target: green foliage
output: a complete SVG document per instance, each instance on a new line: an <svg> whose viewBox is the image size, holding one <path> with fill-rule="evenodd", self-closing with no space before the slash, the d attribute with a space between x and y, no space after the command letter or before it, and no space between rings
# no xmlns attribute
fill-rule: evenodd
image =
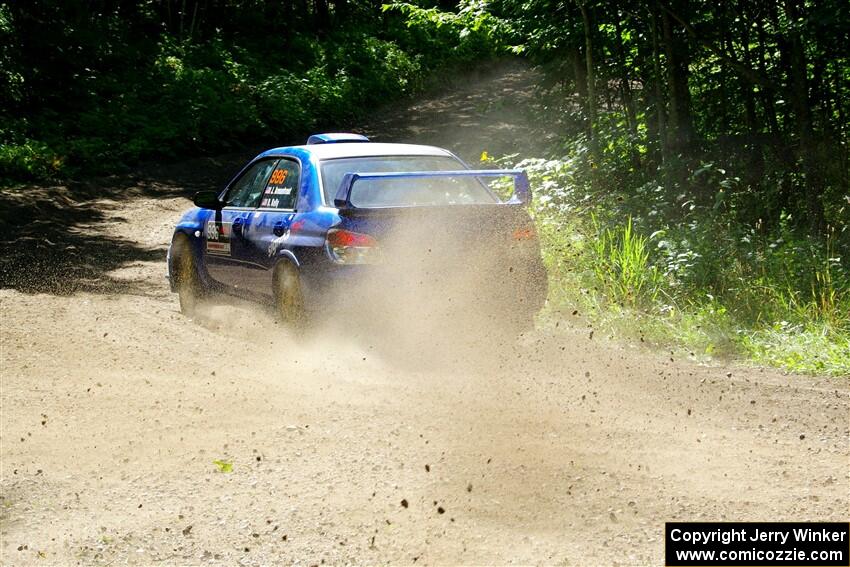
<svg viewBox="0 0 850 567"><path fill-rule="evenodd" d="M587 139L587 159L596 165L595 181L620 193L624 201L638 197L642 186L662 189L650 196L664 202L658 213L675 222L683 213L703 214L706 209L740 226L753 226L760 221L772 234L784 213L795 231L804 230L823 238L827 226L845 225L850 214L847 188L850 181L850 131L847 118L850 113L850 57L846 48L850 6L847 2L798 0L754 2L739 0L718 3L682 2L548 2L541 0L495 0L491 12L510 21L516 39L546 73L546 122L555 126L571 151L579 137Z"/></svg>
<svg viewBox="0 0 850 567"><path fill-rule="evenodd" d="M429 55L443 61L456 60L471 62L481 58L511 51L512 30L506 21L498 18L489 12L489 8L486 0L463 0L458 5L458 12L448 12L435 8L425 8L412 3L400 2L382 5L385 12L398 12L404 16L407 27L416 33L418 38L435 47L437 51Z"/></svg>
<svg viewBox="0 0 850 567"><path fill-rule="evenodd" d="M846 377L850 375L850 333L825 325L812 324L804 325L795 325L783 321L776 323L773 327L742 335L740 341L740 345L751 359L758 363L782 367L793 371Z"/></svg>
<svg viewBox="0 0 850 567"><path fill-rule="evenodd" d="M8 6L0 3L0 104L3 108L12 103L19 101L22 95L22 87L23 79L15 59L15 39L14 34L15 30Z"/></svg>
<svg viewBox="0 0 850 567"><path fill-rule="evenodd" d="M16 43L0 44L0 96L6 103L0 110L0 178L8 181L108 172L123 169L141 160L226 151L238 143L276 143L298 141L315 130L341 127L374 108L375 101L389 101L422 89L427 76L438 68L481 60L501 51L501 28L482 3L470 4L443 20L423 17L415 6L387 7L383 12L373 5L347 4L349 11L324 22L317 4L305 14L286 14L287 27L280 28L273 17L280 5L260 2L255 8L235 11L214 0L199 6L202 15L192 21L174 20L184 9L168 0L171 12L162 13L145 4L90 19L60 3L46 1L17 7L17 18L4 6L0 7L0 38L13 38L22 44L23 62L15 61ZM31 25L38 19L45 42L33 42ZM219 27L211 28L208 21L217 15ZM292 33L301 28L315 32ZM33 68L21 73L28 62ZM11 119L19 113L26 119Z"/></svg>
<svg viewBox="0 0 850 567"><path fill-rule="evenodd" d="M660 271L649 263L648 238L634 233L631 216L622 227L599 229L595 221L597 236L591 243L594 260L592 265L595 277L605 295L612 301L618 304L630 307L655 302L662 284Z"/></svg>
<svg viewBox="0 0 850 567"><path fill-rule="evenodd" d="M769 230L762 226L744 228L712 206L686 205L687 213L678 212L680 224L673 223L663 197L653 198L658 189L648 184L640 198L626 198L620 193L592 187L583 149L575 148L574 156L563 160L527 159L515 165L528 170L535 197L533 206L550 278L550 308L555 312L578 308L602 330L655 343L678 345L700 355L735 354L796 371L840 375L850 375L850 269L838 253L840 234L849 227L834 228L821 241L794 230L789 218ZM712 172L712 186L718 189L728 187L731 179L725 170L703 166L690 177L690 183L709 183L702 178Z"/></svg>
<svg viewBox="0 0 850 567"><path fill-rule="evenodd" d="M224 473L229 473L233 471L233 466L231 462L223 460L214 460L213 463L217 468L219 472Z"/></svg>
<svg viewBox="0 0 850 567"><path fill-rule="evenodd" d="M61 169L62 161L45 143L29 139L25 139L14 142L0 145L0 181L14 179L37 179L50 177Z"/></svg>

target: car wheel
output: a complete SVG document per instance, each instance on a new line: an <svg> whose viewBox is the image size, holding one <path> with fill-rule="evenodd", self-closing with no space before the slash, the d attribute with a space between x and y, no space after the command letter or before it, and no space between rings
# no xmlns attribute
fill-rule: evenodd
<svg viewBox="0 0 850 567"><path fill-rule="evenodd" d="M203 293L203 288L198 273L195 261L188 242L185 238L179 238L175 243L176 260L174 265L176 272L175 284L178 295L181 313L188 317L193 317L198 313Z"/></svg>
<svg viewBox="0 0 850 567"><path fill-rule="evenodd" d="M283 262L278 266L274 280L275 290L275 299L277 314L281 321L291 328L301 329L305 326L306 320L304 309L304 303L300 278L297 268L287 262Z"/></svg>

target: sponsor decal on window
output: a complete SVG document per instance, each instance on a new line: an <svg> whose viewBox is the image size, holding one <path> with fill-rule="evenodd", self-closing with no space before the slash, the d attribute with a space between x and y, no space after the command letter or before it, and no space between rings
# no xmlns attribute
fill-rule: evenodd
<svg viewBox="0 0 850 567"><path fill-rule="evenodd" d="M272 174L270 178L262 200L260 204L260 208L280 208L287 209L292 207L293 186L286 186L287 181L294 182L294 178L290 177L290 171L286 169L276 169Z"/></svg>

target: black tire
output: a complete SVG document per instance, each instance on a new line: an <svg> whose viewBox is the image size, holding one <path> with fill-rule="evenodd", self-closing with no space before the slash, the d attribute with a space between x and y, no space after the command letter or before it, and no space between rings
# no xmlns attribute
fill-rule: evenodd
<svg viewBox="0 0 850 567"><path fill-rule="evenodd" d="M280 263L276 269L274 280L275 306L278 317L284 324L293 329L301 330L305 328L307 319L305 313L303 296L300 276L296 267L285 261Z"/></svg>
<svg viewBox="0 0 850 567"><path fill-rule="evenodd" d="M200 304L204 294L194 257L191 251L188 240L184 237L178 237L174 244L174 252L175 285L179 300L180 310L182 314L190 318L196 316L200 310Z"/></svg>

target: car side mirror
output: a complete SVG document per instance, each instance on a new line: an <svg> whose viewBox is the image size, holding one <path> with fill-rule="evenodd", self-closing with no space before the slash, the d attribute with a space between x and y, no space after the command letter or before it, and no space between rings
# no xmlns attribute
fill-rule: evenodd
<svg viewBox="0 0 850 567"><path fill-rule="evenodd" d="M199 191L194 195L193 200L194 205L200 208L216 210L222 209L224 205L218 198L218 193L214 191Z"/></svg>

